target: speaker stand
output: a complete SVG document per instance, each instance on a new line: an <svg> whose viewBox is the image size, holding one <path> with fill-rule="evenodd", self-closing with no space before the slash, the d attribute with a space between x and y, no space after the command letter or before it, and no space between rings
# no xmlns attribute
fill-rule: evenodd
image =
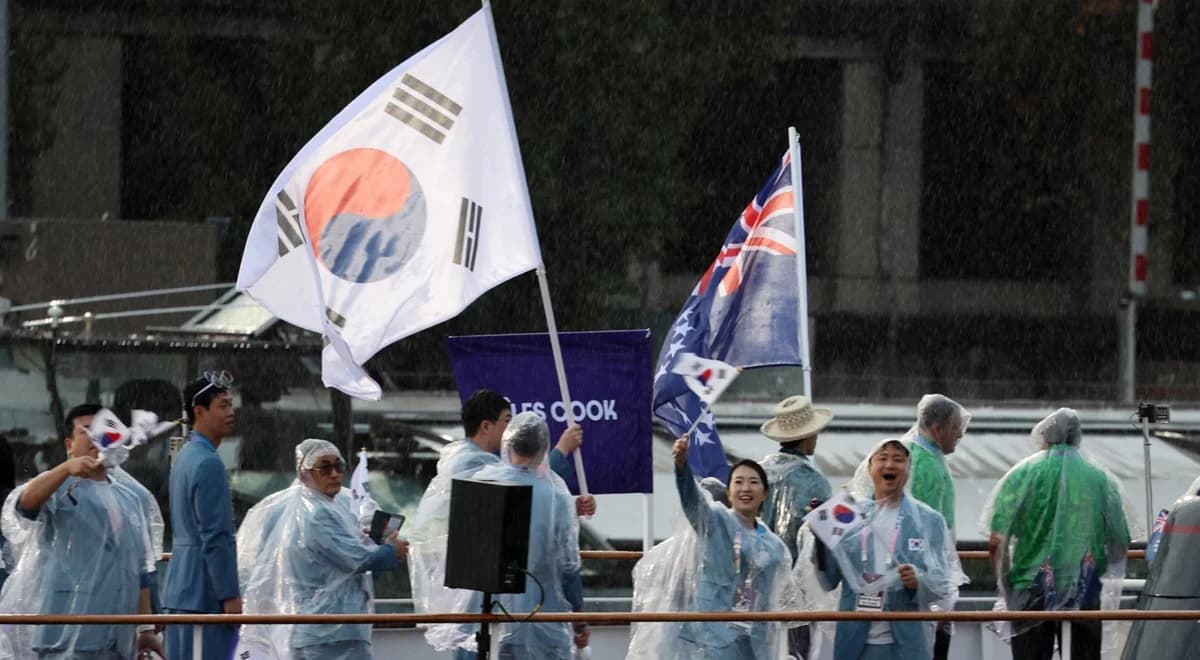
<svg viewBox="0 0 1200 660"><path fill-rule="evenodd" d="M476 635L477 647L477 660L489 660L491 639L490 630L490 624L483 620ZM488 592L483 592L482 607L482 615L490 615L492 608L492 593Z"/></svg>

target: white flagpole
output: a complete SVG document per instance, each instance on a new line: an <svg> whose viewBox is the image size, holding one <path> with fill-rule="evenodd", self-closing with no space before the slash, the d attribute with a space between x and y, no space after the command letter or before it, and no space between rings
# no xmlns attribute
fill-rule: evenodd
<svg viewBox="0 0 1200 660"><path fill-rule="evenodd" d="M643 552L649 552L654 545L653 516L654 509L653 504L653 493L643 493Z"/></svg>
<svg viewBox="0 0 1200 660"><path fill-rule="evenodd" d="M564 412L568 426L576 422L572 409L572 400L570 396L553 312L544 268L541 264L536 271L542 298L554 360L564 406ZM490 38L497 70L497 75L505 92L502 96L509 117L513 117L506 79L501 62L493 16L491 12L486 11ZM576 450L573 454L577 479L582 496L589 493L580 450ZM516 151L517 165L523 179L526 179L518 147ZM511 136L513 145L519 145L514 122L510 124ZM490 7L488 0L483 0L482 5L486 9ZM524 193L528 198L528 190L523 187Z"/></svg>
<svg viewBox="0 0 1200 660"><path fill-rule="evenodd" d="M799 349L802 362L803 384L803 394L811 400L811 364L810 360L806 248L801 158L801 154L796 127L789 127L788 132L789 150L791 154L791 175L793 190L793 203L795 222L797 253L798 291L798 307L797 318Z"/></svg>
<svg viewBox="0 0 1200 660"><path fill-rule="evenodd" d="M558 335L556 323L552 308L547 280L545 274L544 267L539 267L536 272L547 321L548 332L564 407L564 412L568 426L576 422L572 409L572 400L570 396ZM573 454L576 473L581 495L585 495L589 493L581 455L581 449L577 449Z"/></svg>

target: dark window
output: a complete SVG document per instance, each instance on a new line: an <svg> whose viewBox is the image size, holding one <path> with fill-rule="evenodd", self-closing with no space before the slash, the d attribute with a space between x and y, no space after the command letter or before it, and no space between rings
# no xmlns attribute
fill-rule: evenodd
<svg viewBox="0 0 1200 660"><path fill-rule="evenodd" d="M926 98L923 135L924 171L921 206L920 269L923 279L1005 279L1035 281L1061 281L1086 270L1079 268L1087 249L1087 233L1083 229L1078 205L1073 202L1087 169L1072 158L1073 131L1045 140L1071 121L1068 117L1022 123L1017 117L1033 117L1040 99L1017 92L1008 94L956 63L932 63L926 67Z"/></svg>

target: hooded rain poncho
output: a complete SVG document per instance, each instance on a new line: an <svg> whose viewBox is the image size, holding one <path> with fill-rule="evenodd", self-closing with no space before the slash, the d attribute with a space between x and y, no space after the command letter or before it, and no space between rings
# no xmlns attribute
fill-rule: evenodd
<svg viewBox="0 0 1200 660"><path fill-rule="evenodd" d="M984 508L980 523L981 531L1000 545L995 568L1001 598L997 607L1012 610L1042 610L1118 609L1121 585L1125 572L1125 557L1131 537L1132 510L1118 480L1081 452L1081 423L1076 411L1062 407L1038 423L1031 434L1036 452L1010 469L997 485ZM1019 634L1033 626L1013 624L1010 634ZM1106 646L1112 643L1112 625L1105 623Z"/></svg>
<svg viewBox="0 0 1200 660"><path fill-rule="evenodd" d="M239 578L247 614L352 614L373 612L373 591L371 571L392 570L400 565L393 548L388 542L379 546L362 532L361 523L350 511L350 491L343 487L333 498L306 483L303 475L293 485L262 500L247 513L237 536ZM242 627L241 645L254 648L261 656L283 660L313 658L333 660L365 660L370 658L371 624L306 624L298 625L251 625ZM296 449L298 474L311 469L322 456L342 457L334 445L324 440L305 440Z"/></svg>
<svg viewBox="0 0 1200 660"><path fill-rule="evenodd" d="M754 531L745 527L731 508L715 502L697 484L688 466L676 470L676 481L684 514L673 536L652 548L634 567L633 611L781 611L798 609L799 596L791 577L791 555L783 541L758 520ZM775 659L784 629L793 625L783 622L734 622L634 623L628 658L641 660L699 658Z"/></svg>

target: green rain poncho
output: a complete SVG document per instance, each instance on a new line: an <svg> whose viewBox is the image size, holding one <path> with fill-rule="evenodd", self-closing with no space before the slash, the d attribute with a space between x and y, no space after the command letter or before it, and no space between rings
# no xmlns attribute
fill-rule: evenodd
<svg viewBox="0 0 1200 660"><path fill-rule="evenodd" d="M902 439L911 452L911 469L910 494L942 514L952 532L955 526L955 493L954 484L943 451L932 439L921 433L921 422L940 415L956 415L960 421L962 433L966 432L971 416L960 404L940 394L927 394L918 402L917 413L918 421Z"/></svg>
<svg viewBox="0 0 1200 660"><path fill-rule="evenodd" d="M1011 610L1027 610L1040 601L1045 610L1114 609L1119 605L1120 581L1124 575L1126 551L1131 538L1128 507L1118 481L1080 452L1081 426L1077 412L1063 407L1036 424L1031 436L1038 451L1011 468L997 485L985 507L981 521L981 531L999 544L995 568L1004 605Z"/></svg>

